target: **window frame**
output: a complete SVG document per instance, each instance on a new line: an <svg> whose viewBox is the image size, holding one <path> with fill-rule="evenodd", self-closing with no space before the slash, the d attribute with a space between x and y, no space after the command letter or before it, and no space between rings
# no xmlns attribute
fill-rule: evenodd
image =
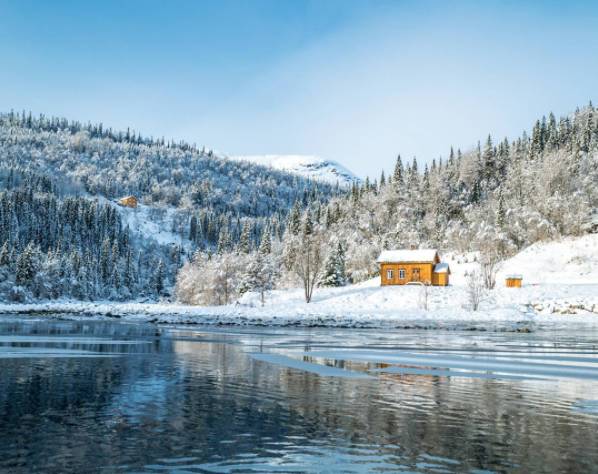
<svg viewBox="0 0 598 474"><path fill-rule="evenodd" d="M389 280L393 280L394 276L394 270L392 269L387 269L386 272L386 279Z"/></svg>
<svg viewBox="0 0 598 474"><path fill-rule="evenodd" d="M404 268L400 268L399 271L399 278L400 280L404 280L406 277L406 270Z"/></svg>

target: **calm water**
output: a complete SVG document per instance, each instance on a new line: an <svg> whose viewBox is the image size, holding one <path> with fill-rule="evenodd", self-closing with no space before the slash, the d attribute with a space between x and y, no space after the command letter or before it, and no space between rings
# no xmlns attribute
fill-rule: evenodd
<svg viewBox="0 0 598 474"><path fill-rule="evenodd" d="M464 332L230 328L162 327L118 323L18 320L0 316L0 471L8 472L450 472L598 472L598 332L542 330L529 334Z"/></svg>

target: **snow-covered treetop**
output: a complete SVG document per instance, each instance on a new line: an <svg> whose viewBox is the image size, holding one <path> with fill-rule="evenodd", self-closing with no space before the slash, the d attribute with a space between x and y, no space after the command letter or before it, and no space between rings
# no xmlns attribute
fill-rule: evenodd
<svg viewBox="0 0 598 474"><path fill-rule="evenodd" d="M229 159L244 161L269 167L279 171L292 173L297 175L333 185L337 183L341 186L348 186L355 182L360 182L360 179L348 169L337 162L310 155L248 155L244 156L233 156Z"/></svg>

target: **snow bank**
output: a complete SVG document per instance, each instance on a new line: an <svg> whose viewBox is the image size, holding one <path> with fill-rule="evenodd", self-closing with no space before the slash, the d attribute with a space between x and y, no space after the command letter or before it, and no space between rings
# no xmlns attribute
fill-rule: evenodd
<svg viewBox="0 0 598 474"><path fill-rule="evenodd" d="M435 311L413 310L358 311L334 310L314 304L307 309L301 306L296 308L282 307L278 305L262 307L239 305L215 307L198 307L168 304L118 303L52 303L21 305L0 305L0 313L10 314L51 315L66 319L99 318L121 318L126 321L178 324L233 325L321 327L390 328L451 329L472 329L511 328L533 323L535 319L532 314L526 314L514 309L493 310L485 312L472 313L462 310L439 310Z"/></svg>
<svg viewBox="0 0 598 474"><path fill-rule="evenodd" d="M444 329L487 329L506 330L529 329L536 324L575 323L598 325L598 315L579 309L575 312L551 311L548 295L576 294L575 299L563 297L563 301L583 301L586 306L598 309L598 285L572 285L556 288L530 286L521 290L502 288L491 293L483 303L479 312L468 310L466 288L459 286L427 288L427 305L424 289L416 286L380 287L377 278L364 283L340 288L316 289L312 303L304 303L302 290L278 290L268 293L265 306L261 307L258 294L248 293L233 305L213 307L188 306L169 303L89 303L55 302L25 305L0 305L0 313L42 314L56 314L66 318L109 317L121 318L128 321L143 322L194 324L291 326L314 327L405 328ZM542 311L533 310L535 302L543 302Z"/></svg>
<svg viewBox="0 0 598 474"><path fill-rule="evenodd" d="M498 274L498 283L503 283L506 275L512 273L523 275L523 284L598 284L598 234L591 234L580 237L573 237L551 242L539 242L528 247L510 259L504 262Z"/></svg>

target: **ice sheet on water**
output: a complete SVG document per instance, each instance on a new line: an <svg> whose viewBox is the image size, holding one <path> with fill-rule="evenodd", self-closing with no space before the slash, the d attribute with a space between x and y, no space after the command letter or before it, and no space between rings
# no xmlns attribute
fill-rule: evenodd
<svg viewBox="0 0 598 474"><path fill-rule="evenodd" d="M45 358L69 358L108 357L113 357L118 356L118 354L75 349L68 349L52 347L24 347L5 345L0 345L0 359Z"/></svg>
<svg viewBox="0 0 598 474"><path fill-rule="evenodd" d="M538 378L522 375L516 375L496 373L480 372L473 372L445 369L426 369L407 367L392 366L385 368L373 369L369 372L380 373L431 376L452 377L475 378L482 379L505 380L521 380L536 379Z"/></svg>
<svg viewBox="0 0 598 474"><path fill-rule="evenodd" d="M53 343L62 344L66 343L73 344L84 344L107 345L126 345L147 344L151 344L151 341L137 340L114 340L106 338L81 337L61 336L32 336L10 335L0 335L0 344L13 343L37 343L42 344Z"/></svg>
<svg viewBox="0 0 598 474"><path fill-rule="evenodd" d="M598 380L598 363L594 364L585 363L581 365L573 364L568 361L545 363L541 361L529 361L524 358L517 359L516 353L507 358L478 354L472 351L469 355L457 354L451 354L447 352L435 353L431 352L427 353L399 351L365 350L320 350L303 353L311 357L334 360L347 360L383 364L390 364L414 367L440 369L456 369L518 375L518 376L548 378L566 378Z"/></svg>
<svg viewBox="0 0 598 474"><path fill-rule="evenodd" d="M266 353L250 353L249 355L254 359L260 361L317 374L323 376L350 378L369 378L370 376L364 373L352 371L324 365L306 362L278 354Z"/></svg>
<svg viewBox="0 0 598 474"><path fill-rule="evenodd" d="M594 415L598 415L598 400L580 400L572 405L572 410L582 413Z"/></svg>

